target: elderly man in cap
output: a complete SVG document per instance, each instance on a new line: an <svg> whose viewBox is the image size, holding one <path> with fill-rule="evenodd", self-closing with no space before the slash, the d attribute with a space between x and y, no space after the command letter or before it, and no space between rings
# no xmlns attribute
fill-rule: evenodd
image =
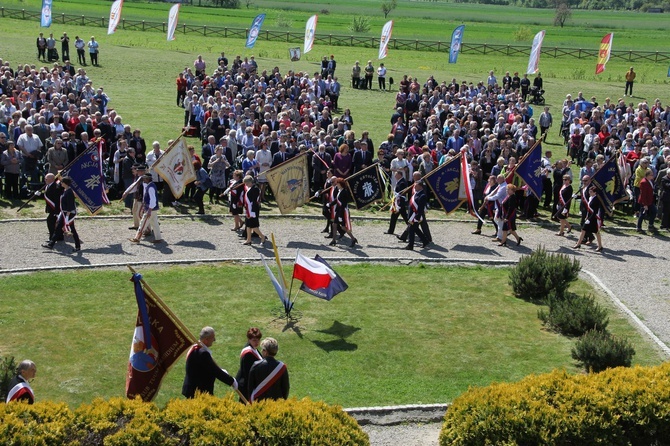
<svg viewBox="0 0 670 446"><path fill-rule="evenodd" d="M138 227L135 237L128 240L134 243L139 243L142 235L152 229L154 236L152 243L156 244L164 242L163 241L158 220L158 213L159 207L157 189L152 180L152 175L146 172L142 177L143 185L144 189L143 193L142 208L143 214Z"/></svg>

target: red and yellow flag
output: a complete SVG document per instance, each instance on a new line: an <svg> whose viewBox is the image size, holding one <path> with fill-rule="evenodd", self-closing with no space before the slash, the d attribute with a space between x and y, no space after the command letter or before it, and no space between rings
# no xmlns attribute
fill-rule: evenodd
<svg viewBox="0 0 670 446"><path fill-rule="evenodd" d="M595 74L599 74L605 71L605 64L609 61L611 50L613 35L613 33L608 33L610 34L605 35L600 44Z"/></svg>

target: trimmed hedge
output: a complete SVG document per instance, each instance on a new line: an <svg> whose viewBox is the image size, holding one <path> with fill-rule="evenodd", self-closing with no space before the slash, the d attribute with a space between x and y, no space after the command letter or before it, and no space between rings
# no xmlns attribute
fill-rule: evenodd
<svg viewBox="0 0 670 446"><path fill-rule="evenodd" d="M656 367L617 368L594 374L572 376L561 370L538 376L531 375L516 384L496 384L483 388L472 389L457 398L447 412L440 436L440 446L523 445L571 445L646 446L668 444L670 437L670 362Z"/></svg>
<svg viewBox="0 0 670 446"><path fill-rule="evenodd" d="M31 405L16 403L0 406L0 444L7 445L153 446L172 445L212 446L227 445L266 445L289 446L312 445L369 445L369 439L354 420L339 407L309 400L264 401L248 406L240 404L230 395L223 400L206 394L191 400L173 399L162 410L154 404L114 397L108 401L97 399L72 411L63 403L42 402Z"/></svg>

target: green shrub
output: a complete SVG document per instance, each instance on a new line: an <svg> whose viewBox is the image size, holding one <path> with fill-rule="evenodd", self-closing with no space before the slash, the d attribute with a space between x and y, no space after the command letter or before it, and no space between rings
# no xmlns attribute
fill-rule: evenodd
<svg viewBox="0 0 670 446"><path fill-rule="evenodd" d="M0 401L4 403L7 397L8 389L10 382L16 374L17 366L18 366L13 356L0 357Z"/></svg>
<svg viewBox="0 0 670 446"><path fill-rule="evenodd" d="M657 367L614 368L597 374L568 375L564 370L543 375L527 377L517 383L494 384L488 387L471 389L456 399L447 411L440 436L440 446L523 445L600 445L617 446L660 445L667 444L670 437L670 362Z"/></svg>
<svg viewBox="0 0 670 446"><path fill-rule="evenodd" d="M581 268L579 261L562 254L548 254L544 248L540 246L528 256L522 256L517 265L510 271L509 282L516 297L536 302L545 302L551 294L558 299L563 298L571 282L575 281Z"/></svg>
<svg viewBox="0 0 670 446"><path fill-rule="evenodd" d="M550 328L566 336L581 336L589 330L594 330L605 331L609 322L606 309L602 307L598 304L593 296L589 295L580 296L571 293L567 293L562 300L551 296L548 300L549 308L548 312L541 310L538 311L538 317Z"/></svg>
<svg viewBox="0 0 670 446"><path fill-rule="evenodd" d="M0 405L0 445L43 445L120 446L235 445L300 446L304 445L343 446L369 446L369 439L354 420L339 407L308 400L264 401L248 406L243 405L234 400L232 395L222 399L209 395L202 395L190 400L174 399L162 410L154 404L114 397L108 401L97 399L72 411L63 403L40 402L33 405L22 403Z"/></svg>
<svg viewBox="0 0 670 446"><path fill-rule="evenodd" d="M369 18L362 16L354 16L349 26L349 30L354 33L366 33L370 31L370 27Z"/></svg>
<svg viewBox="0 0 670 446"><path fill-rule="evenodd" d="M572 357L583 365L587 371L598 372L611 368L622 366L629 367L635 354L635 350L629 341L625 338L617 338L609 333L595 330L592 330L585 333L577 342L572 351Z"/></svg>

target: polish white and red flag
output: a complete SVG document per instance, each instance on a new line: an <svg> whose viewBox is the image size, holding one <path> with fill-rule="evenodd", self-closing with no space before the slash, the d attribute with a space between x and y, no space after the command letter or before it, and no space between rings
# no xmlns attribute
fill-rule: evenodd
<svg viewBox="0 0 670 446"><path fill-rule="evenodd" d="M300 280L309 288L314 289L325 288L329 286L332 280L336 277L336 273L330 268L322 263L308 258L298 252L295 261L293 274L293 278Z"/></svg>

